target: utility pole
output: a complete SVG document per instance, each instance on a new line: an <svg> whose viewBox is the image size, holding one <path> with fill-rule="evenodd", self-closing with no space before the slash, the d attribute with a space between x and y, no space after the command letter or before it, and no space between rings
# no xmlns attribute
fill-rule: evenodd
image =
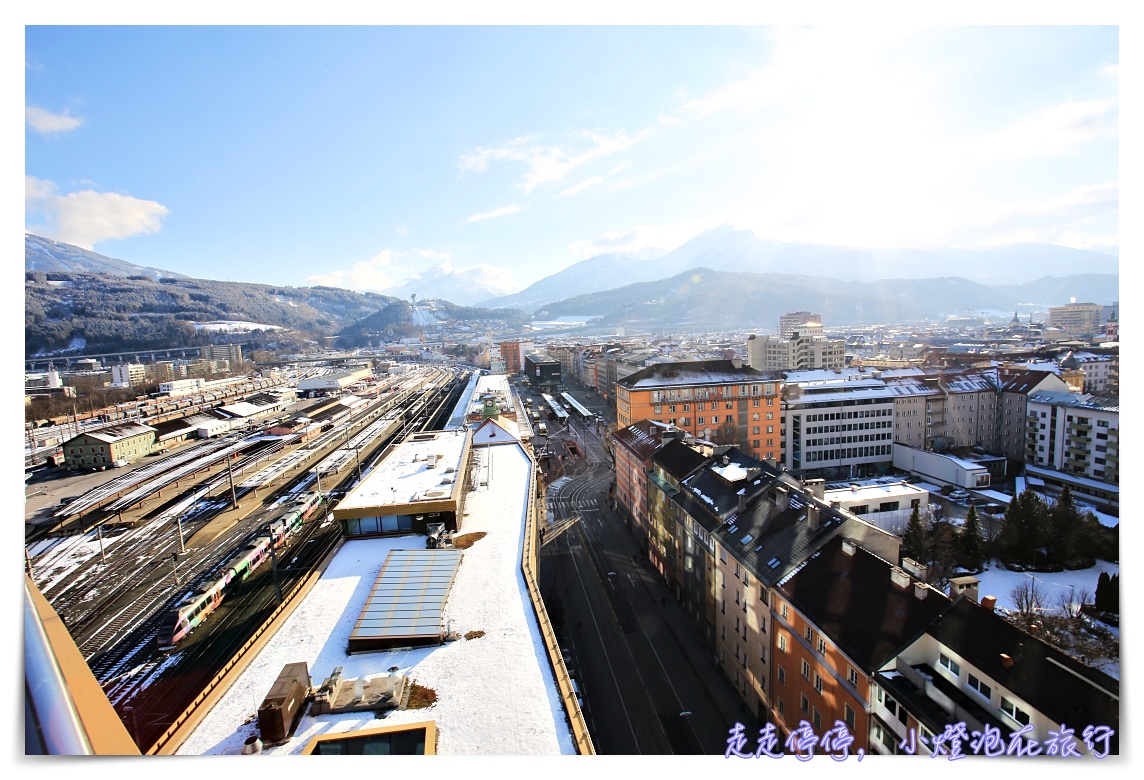
<svg viewBox="0 0 1144 780"><path fill-rule="evenodd" d="M180 549L179 554L184 554L185 552L183 529L182 527L181 520L182 513L180 511L176 516L177 525Z"/></svg>
<svg viewBox="0 0 1144 780"><path fill-rule="evenodd" d="M270 539L270 549L272 560L272 569L274 582L278 603L281 604L282 600L282 595L278 575L275 540L269 524L265 529Z"/></svg>
<svg viewBox="0 0 1144 780"><path fill-rule="evenodd" d="M231 509L236 509L238 505L234 483L233 477L232 460L233 454L227 454L227 464L230 490L231 504Z"/></svg>
<svg viewBox="0 0 1144 780"><path fill-rule="evenodd" d="M101 563L106 563L106 560L103 542L102 531L102 522L96 525L100 551Z"/></svg>

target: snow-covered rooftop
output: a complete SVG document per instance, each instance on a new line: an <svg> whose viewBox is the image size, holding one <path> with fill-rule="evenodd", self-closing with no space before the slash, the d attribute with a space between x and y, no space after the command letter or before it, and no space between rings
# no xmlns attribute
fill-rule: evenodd
<svg viewBox="0 0 1144 780"><path fill-rule="evenodd" d="M461 430L435 432L432 436L417 433L400 444L380 463L337 505L336 509L355 509L392 504L406 504L426 499L426 492L445 491L445 497L451 494L455 480L463 465L461 461L468 432ZM442 484L443 480L450 477L455 479L448 484Z"/></svg>
<svg viewBox="0 0 1144 780"><path fill-rule="evenodd" d="M893 498L920 498L928 491L916 485L902 481L867 481L851 483L843 487L833 487L828 486L824 493L825 502L839 501L843 502L885 500Z"/></svg>
<svg viewBox="0 0 1144 780"><path fill-rule="evenodd" d="M485 635L425 648L345 654L349 636L387 554L393 549L424 549L424 536L416 535L346 541L308 595L179 749L178 755L238 754L246 738L256 734L256 711L286 663L306 662L315 687L341 665L343 679L382 677L394 666L416 683L434 690L438 699L430 708L392 711L381 721L371 712L304 716L288 744L262 749L267 754L297 754L317 735L435 720L439 755L573 755L576 751L520 568L527 504L532 485L532 463L519 446L483 448L476 452L477 468L489 475L487 483L468 495L463 533L486 532L464 555L441 619L460 635L481 630Z"/></svg>

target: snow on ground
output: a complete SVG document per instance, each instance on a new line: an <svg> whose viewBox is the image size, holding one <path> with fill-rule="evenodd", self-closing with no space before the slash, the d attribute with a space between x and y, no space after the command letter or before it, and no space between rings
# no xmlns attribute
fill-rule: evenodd
<svg viewBox="0 0 1144 780"><path fill-rule="evenodd" d="M413 680L436 691L439 700L428 709L396 711L379 721L371 712L303 717L291 742L263 752L277 754L298 754L315 735L435 719L441 754L548 755L576 753L520 570L526 504L531 485L531 463L518 446L480 448L475 467L489 483L466 496L466 515L460 533L487 532L464 555L442 619L462 636L468 631L485 631L484 637L425 648L346 655L349 636L388 552L395 549L424 549L424 536L416 535L347 541L311 592L177 752L183 755L238 753L247 737L256 734L256 710L285 664L305 660L315 687L341 665L344 679L385 675L394 665Z"/></svg>
<svg viewBox="0 0 1144 780"><path fill-rule="evenodd" d="M1095 593L1097 580L1102 570L1110 575L1119 573L1119 565L1099 560L1096 566L1088 569L1053 573L1037 572L1013 572L1003 569L994 561L989 564L989 569L976 576L980 578L979 595L983 597L988 596L996 596L998 608L1010 610L1015 609L1011 595L1012 588L1034 579L1047 598L1047 606L1055 608L1059 597L1068 594L1071 586L1078 595L1082 589L1088 591L1090 600Z"/></svg>

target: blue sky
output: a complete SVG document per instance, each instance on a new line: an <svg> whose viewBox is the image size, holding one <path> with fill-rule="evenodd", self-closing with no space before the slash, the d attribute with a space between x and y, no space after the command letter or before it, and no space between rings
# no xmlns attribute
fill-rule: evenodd
<svg viewBox="0 0 1144 780"><path fill-rule="evenodd" d="M206 278L293 285L328 284L362 290L391 287L436 264L458 269L480 266L505 287L517 289L599 252L653 246L672 249L709 227L730 224L776 240L852 246L977 246L1037 241L1119 253L1119 31L1113 26L945 27L880 26L476 27L27 27L25 33L25 230L137 263Z"/></svg>

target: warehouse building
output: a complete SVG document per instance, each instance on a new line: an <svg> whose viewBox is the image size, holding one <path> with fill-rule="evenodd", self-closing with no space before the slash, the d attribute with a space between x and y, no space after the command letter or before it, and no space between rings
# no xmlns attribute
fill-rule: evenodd
<svg viewBox="0 0 1144 780"><path fill-rule="evenodd" d="M93 431L84 432L66 441L63 446L66 466L71 470L88 469L101 469L124 465L151 453L155 443L155 429L149 426L133 423L119 423Z"/></svg>

